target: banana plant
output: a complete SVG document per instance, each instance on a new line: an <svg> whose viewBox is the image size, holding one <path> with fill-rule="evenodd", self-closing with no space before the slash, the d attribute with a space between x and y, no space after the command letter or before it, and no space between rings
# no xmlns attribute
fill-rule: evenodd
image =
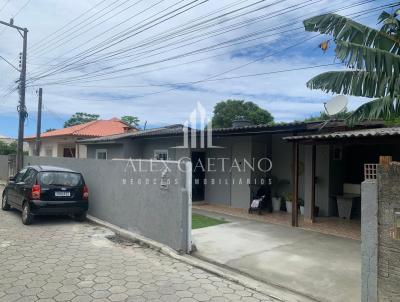
<svg viewBox="0 0 400 302"><path fill-rule="evenodd" d="M332 35L335 43L335 57L347 66L349 70L325 72L316 76L307 82L307 86L311 89L318 89L330 93L343 94L371 98L375 99L362 105L347 118L352 123L363 120L380 119L388 120L400 116L400 22L398 18L400 14L400 8L392 14L384 12L379 16L379 21L382 25L381 29L374 29L346 17L335 14L325 14L306 19L304 25L306 31L317 32L323 34Z"/></svg>

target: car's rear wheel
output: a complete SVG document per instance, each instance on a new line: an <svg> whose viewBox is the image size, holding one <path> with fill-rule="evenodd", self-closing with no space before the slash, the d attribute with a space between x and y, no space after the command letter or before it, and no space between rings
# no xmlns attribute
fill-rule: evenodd
<svg viewBox="0 0 400 302"><path fill-rule="evenodd" d="M8 204L8 200L7 193L4 193L4 194L2 198L2 210L4 211L8 211L10 209L10 205Z"/></svg>
<svg viewBox="0 0 400 302"><path fill-rule="evenodd" d="M78 214L74 214L73 217L75 221L82 222L86 220L87 218L87 213L86 211Z"/></svg>
<svg viewBox="0 0 400 302"><path fill-rule="evenodd" d="M30 225L33 221L33 216L31 212L29 203L27 202L25 202L23 206L22 213L22 223L25 225Z"/></svg>

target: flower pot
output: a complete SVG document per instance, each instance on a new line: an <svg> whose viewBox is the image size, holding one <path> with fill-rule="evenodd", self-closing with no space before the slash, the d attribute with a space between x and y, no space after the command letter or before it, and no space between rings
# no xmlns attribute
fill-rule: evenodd
<svg viewBox="0 0 400 302"><path fill-rule="evenodd" d="M286 209L288 213L292 213L292 202L290 201L286 201Z"/></svg>
<svg viewBox="0 0 400 302"><path fill-rule="evenodd" d="M272 200L273 211L276 212L280 211L281 207L281 199L277 197L273 197Z"/></svg>
<svg viewBox="0 0 400 302"><path fill-rule="evenodd" d="M300 206L300 211L301 215L304 215L304 206Z"/></svg>

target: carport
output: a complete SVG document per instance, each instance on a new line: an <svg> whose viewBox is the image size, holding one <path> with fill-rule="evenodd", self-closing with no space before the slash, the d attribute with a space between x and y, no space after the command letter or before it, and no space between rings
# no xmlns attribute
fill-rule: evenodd
<svg viewBox="0 0 400 302"><path fill-rule="evenodd" d="M308 146L310 161L310 166L306 167L310 173L306 173L306 184L308 184L310 198L305 200L305 212L304 219L311 223L315 223L316 187L319 183L315 173L316 169L317 146L325 145L330 147L330 158L331 162L329 174L329 191L331 200L329 202L334 209L335 206L334 199L351 193L346 192L347 189L351 190L351 185L355 185L359 186L364 179L365 168L374 169L374 165L391 160L400 160L400 127L389 127L385 128L379 128L333 132L308 135L304 135L285 137L284 140L292 142L293 150L293 193L292 226L299 226L298 200L299 182L299 145ZM359 210L361 216L361 205L355 210ZM337 217L339 213L334 213Z"/></svg>

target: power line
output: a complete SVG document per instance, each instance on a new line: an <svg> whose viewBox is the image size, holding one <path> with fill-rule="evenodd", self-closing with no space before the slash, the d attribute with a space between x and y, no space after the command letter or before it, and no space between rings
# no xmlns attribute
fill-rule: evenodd
<svg viewBox="0 0 400 302"><path fill-rule="evenodd" d="M13 18L17 17L29 4L32 0L27 0L23 6L13 15Z"/></svg>
<svg viewBox="0 0 400 302"><path fill-rule="evenodd" d="M95 88L99 87L106 88L137 88L160 87L165 87L176 86L191 85L200 83L221 81L228 80L254 77L266 75L270 75L289 72L305 70L337 65L341 65L341 63L330 63L324 64L314 65L296 68L286 69L267 72L250 74L234 76L229 77L217 78L212 79L210 78L203 80L187 82L183 82L160 84L134 85L121 85L109 86L87 85L66 85L68 86L88 88Z"/></svg>
<svg viewBox="0 0 400 302"><path fill-rule="evenodd" d="M102 4L108 0L101 0L85 11L81 14L71 20L65 24L55 31L45 37L39 41L35 43L31 46L32 51L33 51L39 47L45 42L51 42L47 40L56 34L66 28L71 24L78 20L85 15L91 11L97 8Z"/></svg>
<svg viewBox="0 0 400 302"><path fill-rule="evenodd" d="M89 25L99 20L116 9L123 6L125 4L130 2L132 0L126 0L121 3L117 4L117 6L112 8L97 18L87 23L91 18L92 17L104 11L108 8L112 6L113 4L117 3L122 0L116 0L101 10L97 11L94 15L79 23L74 26L67 31L48 41L48 45L42 48L37 48L31 52L33 57L37 53L39 54L46 53L63 45L71 41L75 38L89 31L99 25L104 25L104 23L119 14L141 2L144 0L140 0L132 4L128 7L123 9L116 14L96 24L90 28L83 32L79 32L85 28ZM57 39L58 37L62 37L53 43L49 43ZM70 39L66 39L71 36L73 37ZM79 33L79 35L74 35L75 33ZM78 28L71 32L69 32L76 28ZM60 36L64 35L64 37Z"/></svg>
<svg viewBox="0 0 400 302"><path fill-rule="evenodd" d="M129 17L129 18L112 27L111 29L113 29L126 22L127 21L131 20L131 19L140 15L155 7L156 6L165 1L166 0L161 0L140 11L134 15ZM82 46L85 46L90 42L94 40L108 32L108 30L107 30L96 36L91 38L83 43L79 45L74 47L74 51L76 49L78 49ZM170 6L169 8L170 8L178 4L179 3L183 2L186 0L181 0L176 3ZM126 29L120 32L119 33L119 34L128 32L127 31ZM139 22L134 25L140 24L142 22ZM160 13L162 12L160 12L156 14L152 16L154 16Z"/></svg>
<svg viewBox="0 0 400 302"><path fill-rule="evenodd" d="M132 66L125 68L111 71L100 74L88 76L79 76L72 78L62 79L65 81L71 80L76 81L91 79L95 79L98 80L98 78L104 76L131 70L150 66L155 65L173 60L180 59L185 58L183 57L191 56L206 52L218 50L224 48L229 47L243 43L246 43L252 40L259 40L260 38L254 38L254 39L242 41L235 43L226 44L226 42L219 43L216 45L204 48L199 50L193 51L187 53L175 55L171 57L153 62L137 65ZM262 36L261 38L269 37L289 32L294 32L294 29L290 29L272 34ZM207 57L203 59L191 61L194 62L203 61L203 60L216 57L222 55L222 54ZM122 75L121 76L109 77L101 79L103 80L108 79L112 79L124 77L127 75ZM297 29L302 29L302 27L298 27ZM177 64L173 66L181 65L182 64ZM134 75L141 74L139 73L135 73ZM97 72L93 72L89 74L93 74ZM159 69L154 70L158 71Z"/></svg>
<svg viewBox="0 0 400 302"><path fill-rule="evenodd" d="M127 34L127 32L128 31L124 30L120 32L111 39L106 40L97 45L99 48L102 44L104 47L105 43L103 42L111 42L115 40L115 38L120 38ZM92 41L96 39L98 37L106 33L107 32L109 32L109 30L107 30L105 31L93 38L92 38L84 43L81 44L76 47L75 48L75 49L87 44L87 43ZM113 29L120 26L121 25L132 19L132 16L129 17L111 28L112 29ZM143 22L142 21L137 23L134 26L138 25ZM250 0L246 0L244 1L238 1L241 2L246 2ZM155 4L158 4L162 2L162 1L159 2ZM264 1L266 0L262 0L260 1ZM288 0L283 0L286 1Z"/></svg>
<svg viewBox="0 0 400 302"><path fill-rule="evenodd" d="M179 15L184 13L193 8L204 3L208 2L210 0L194 0L190 2L159 17L152 21L145 24L150 26L145 29L149 29L167 21ZM133 36L137 34L133 34L120 40L99 50L96 50L92 55L102 51L106 49L116 45ZM68 64L67 64L63 67L50 73L50 75L57 71L60 71L66 67L70 66L72 64L70 63ZM150 24L153 22L158 20L162 20L154 24ZM87 57L79 59L76 63L81 61ZM186 0L182 0L178 2L182 2ZM196 4L196 2L198 2L201 1L201 2ZM65 63L66 62L62 62L61 64Z"/></svg>
<svg viewBox="0 0 400 302"><path fill-rule="evenodd" d="M10 66L18 72L20 72L20 70L16 67L9 61L2 56L0 54L0 59L2 59L4 61Z"/></svg>
<svg viewBox="0 0 400 302"><path fill-rule="evenodd" d="M89 62L82 63L87 67L87 65L92 63L93 62L87 63ZM115 68L115 64L114 66L106 68L106 69ZM70 67L69 70L71 70L77 67L72 67L71 65L71 69ZM117 65L122 65L126 63L124 62L123 62ZM66 70L64 66L63 71L64 73L67 69L68 70L67 68ZM372 2L370 1L364 1L364 3L368 2ZM358 3L357 5L359 5ZM96 62L95 60L94 62Z"/></svg>
<svg viewBox="0 0 400 302"><path fill-rule="evenodd" d="M11 0L6 0L2 7L0 8L0 12L4 10L7 5L8 5Z"/></svg>
<svg viewBox="0 0 400 302"><path fill-rule="evenodd" d="M48 76L52 75L58 72L65 71L66 68L71 66L72 68L72 65L80 62L89 57L89 55L87 55L86 56L73 63L70 63L63 67L62 68L60 67L58 71L56 68L56 70L52 72L48 72L47 74L44 75ZM98 53L111 47L117 43L113 43L115 44L109 45L99 50L96 50L93 54L93 51L90 55L91 56L94 54ZM84 53L80 54L82 55L78 55L75 57L79 58L79 56L86 54ZM118 43L122 42L121 40L119 41L116 42ZM139 34L137 33L133 34L135 35ZM87 65L87 61L86 63L82 63ZM70 61L72 60L74 59L70 59ZM43 74L40 76L44 76ZM62 63L59 64L62 65ZM39 75L38 77L40 77Z"/></svg>
<svg viewBox="0 0 400 302"><path fill-rule="evenodd" d="M223 78L209 79L197 81L165 84L153 85L149 85L145 87L161 87L165 86L169 87L173 86L170 89L153 92L141 94L142 95L135 95L135 98L140 98L148 96L153 95L164 93L169 91L178 90L176 86L180 87L188 85L193 85L206 82L214 82L219 81L230 80L239 78L252 77L264 75L269 75L304 70L322 67L336 65L340 65L340 63L332 63L328 64L325 64L308 66L304 67L289 69L279 70L268 72L255 74L251 74L239 76L227 77ZM114 86L108 88L132 88L138 86ZM75 101L106 101L104 100L98 100L80 99L74 98ZM75 86L78 87L100 87L98 86Z"/></svg>
<svg viewBox="0 0 400 302"><path fill-rule="evenodd" d="M132 68L124 68L124 69L111 72L112 73L124 71L131 69ZM144 67L142 66L136 66L138 65L131 67L133 68ZM181 54L175 57L180 57L185 56ZM159 62L164 61L166 60L161 60L154 63L161 63ZM148 65L146 66L151 65L153 64L151 64L145 64L145 66ZM285 25L281 26L283 27L287 26ZM303 18L301 17L303 16L299 17L299 18ZM210 49L213 50L213 48ZM90 73L93 74L93 72ZM267 29L270 30L272 29ZM113 67L115 67L114 65ZM108 67L107 69L109 69Z"/></svg>

